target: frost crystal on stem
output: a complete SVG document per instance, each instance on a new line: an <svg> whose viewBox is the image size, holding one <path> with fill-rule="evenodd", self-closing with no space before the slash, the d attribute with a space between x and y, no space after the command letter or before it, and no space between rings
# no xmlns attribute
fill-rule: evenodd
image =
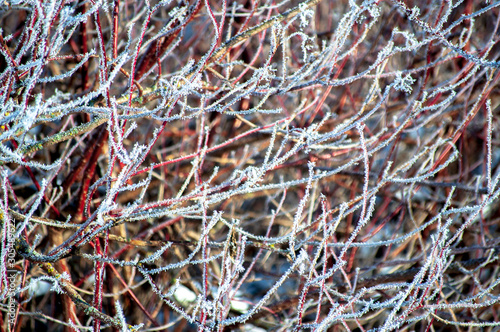
<svg viewBox="0 0 500 332"><path fill-rule="evenodd" d="M500 164L499 133L499 1L395 1L357 0L233 1L19 1L3 6L0 27L0 137L1 298L6 313L2 328L13 331L28 326L86 331L110 328L124 331L159 330L214 331L252 329L292 331L333 329L371 331L462 329L485 330L498 327L498 232Z"/></svg>

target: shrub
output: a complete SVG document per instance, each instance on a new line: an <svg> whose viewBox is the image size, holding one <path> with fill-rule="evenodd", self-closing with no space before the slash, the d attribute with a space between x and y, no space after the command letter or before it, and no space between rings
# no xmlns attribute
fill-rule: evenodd
<svg viewBox="0 0 500 332"><path fill-rule="evenodd" d="M205 331L392 330L498 329L499 295L499 129L499 1L345 1L325 0L289 1L8 1L1 4L0 65L0 138L2 249L2 327L6 330L192 330Z"/></svg>

